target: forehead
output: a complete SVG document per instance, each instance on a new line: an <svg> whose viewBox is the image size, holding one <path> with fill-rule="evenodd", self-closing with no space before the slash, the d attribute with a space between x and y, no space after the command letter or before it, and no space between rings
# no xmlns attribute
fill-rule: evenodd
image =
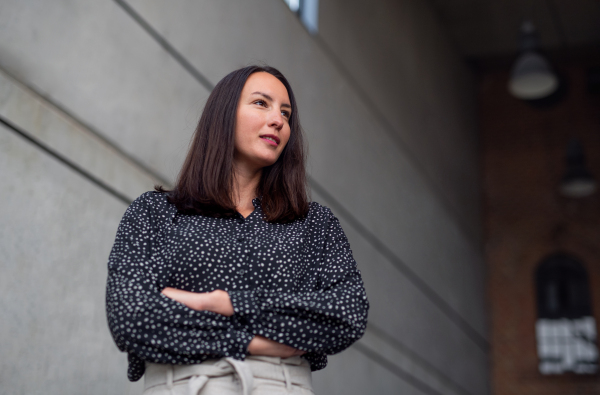
<svg viewBox="0 0 600 395"><path fill-rule="evenodd" d="M289 104L289 98L287 90L281 81L269 73L265 72L256 72L249 76L243 88L242 95L249 95L255 92L261 92L273 97L273 99Z"/></svg>

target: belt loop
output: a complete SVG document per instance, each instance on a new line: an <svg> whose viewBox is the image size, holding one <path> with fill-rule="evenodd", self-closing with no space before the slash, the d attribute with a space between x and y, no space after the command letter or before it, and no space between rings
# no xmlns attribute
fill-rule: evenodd
<svg viewBox="0 0 600 395"><path fill-rule="evenodd" d="M171 364L167 365L166 380L166 384L168 389L171 390L173 387L173 369L174 371L173 365L169 365Z"/></svg>
<svg viewBox="0 0 600 395"><path fill-rule="evenodd" d="M205 375L195 375L190 378L188 384L188 394L191 395L197 395L207 382L209 379L209 377Z"/></svg>
<svg viewBox="0 0 600 395"><path fill-rule="evenodd" d="M235 359L230 357L226 357L225 361L230 364L234 371L238 376L239 380L240 379L242 390L243 395L251 395L253 388L253 374L251 369L248 365L247 362L235 360Z"/></svg>
<svg viewBox="0 0 600 395"><path fill-rule="evenodd" d="M287 391L290 392L292 391L292 384L289 371L289 368L288 368L286 363L281 362L281 367L282 365L285 380L286 388Z"/></svg>

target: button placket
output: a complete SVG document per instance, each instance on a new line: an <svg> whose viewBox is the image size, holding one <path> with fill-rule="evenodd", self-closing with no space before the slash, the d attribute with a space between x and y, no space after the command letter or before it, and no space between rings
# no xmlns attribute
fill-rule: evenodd
<svg viewBox="0 0 600 395"><path fill-rule="evenodd" d="M248 286L248 281L246 275L248 273L249 259L249 251L247 243L248 239L246 235L247 229L249 225L248 219L245 219L240 216L238 223L242 225L238 229L238 235L236 239L237 242L240 246L241 250L240 259L241 266L236 270L236 274L240 279L241 284Z"/></svg>

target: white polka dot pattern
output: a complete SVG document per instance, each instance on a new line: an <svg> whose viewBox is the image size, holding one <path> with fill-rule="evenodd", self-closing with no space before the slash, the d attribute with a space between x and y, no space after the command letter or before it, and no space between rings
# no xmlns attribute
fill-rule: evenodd
<svg viewBox="0 0 600 395"><path fill-rule="evenodd" d="M231 357L242 360L246 357L248 345L254 335L260 335L308 352L304 356L311 364L312 371L326 367L326 355L342 351L362 336L366 328L368 303L362 280L343 230L330 209L312 201L307 217L288 224L269 223L264 221L259 199L254 199L255 210L246 218L218 218L181 214L168 202L164 193L147 192L134 201L123 216L110 257L106 299L109 328L119 349L129 354L129 380L136 381L144 374L144 362L183 364L199 363L208 358ZM205 311L195 311L161 294L166 286L193 292L207 292L222 288L229 293L234 310L232 318Z"/></svg>

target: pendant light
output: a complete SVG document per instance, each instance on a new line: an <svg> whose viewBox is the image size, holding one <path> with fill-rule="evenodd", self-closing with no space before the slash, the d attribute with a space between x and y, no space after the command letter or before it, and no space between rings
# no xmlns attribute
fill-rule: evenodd
<svg viewBox="0 0 600 395"><path fill-rule="evenodd" d="M591 195L597 190L597 183L588 170L586 166L584 154L582 146L579 140L575 139L571 139L568 145L566 158L567 164L567 169L560 186L560 191L563 196L573 198L583 198Z"/></svg>
<svg viewBox="0 0 600 395"><path fill-rule="evenodd" d="M544 98L555 92L559 86L559 79L552 69L545 57L538 52L539 46L539 38L532 22L526 19L520 28L519 39L519 49L520 53L512 67L508 88L510 93L517 98L525 100L535 100Z"/></svg>

